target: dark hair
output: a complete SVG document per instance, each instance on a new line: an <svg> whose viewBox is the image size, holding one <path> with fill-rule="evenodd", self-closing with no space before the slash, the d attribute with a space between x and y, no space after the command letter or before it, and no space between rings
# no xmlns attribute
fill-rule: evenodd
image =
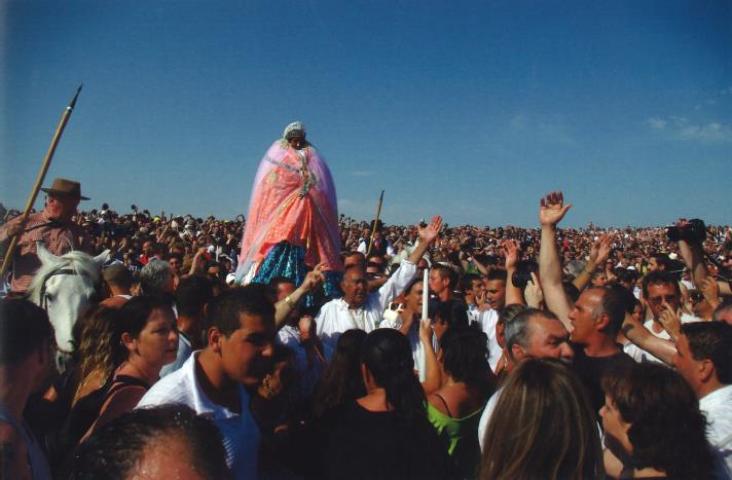
<svg viewBox="0 0 732 480"><path fill-rule="evenodd" d="M208 307L209 327L216 327L221 333L227 337L237 330L241 328L240 313L262 316L265 321L273 323L275 310L273 305L267 297L266 292L266 286L251 284L246 286L233 288L224 292L212 300Z"/></svg>
<svg viewBox="0 0 732 480"><path fill-rule="evenodd" d="M31 354L41 348L50 341L54 341L54 330L49 321L46 311L27 300L15 299L1 299L0 304L0 365L14 365L25 359Z"/></svg>
<svg viewBox="0 0 732 480"><path fill-rule="evenodd" d="M732 298L728 297L721 302L714 310L712 316L712 320L716 321L720 321L720 317L722 313L728 310L732 309Z"/></svg>
<svg viewBox="0 0 732 480"><path fill-rule="evenodd" d="M464 293L473 288L473 281L481 281L481 276L474 274L470 273L464 275L461 280L461 287Z"/></svg>
<svg viewBox="0 0 732 480"><path fill-rule="evenodd" d="M566 296L570 299L573 303L577 301L581 293L579 289L571 282L564 281L566 282L562 282L562 286Z"/></svg>
<svg viewBox="0 0 732 480"><path fill-rule="evenodd" d="M438 302L434 314L435 320L439 319L440 323L446 323L449 328L464 328L468 326L469 322L467 311L467 306L461 300L453 299L442 302ZM429 315L433 315L431 311Z"/></svg>
<svg viewBox="0 0 732 480"><path fill-rule="evenodd" d="M274 290L276 291L277 288L282 284L289 284L296 285L295 281L290 278L283 276L275 276L270 280L268 285Z"/></svg>
<svg viewBox="0 0 732 480"><path fill-rule="evenodd" d="M440 340L440 348L444 370L456 381L474 385L484 383L489 368L488 357L487 336L476 323L469 328L459 329L448 329Z"/></svg>
<svg viewBox="0 0 732 480"><path fill-rule="evenodd" d="M692 322L681 325L681 332L687 337L692 355L696 361L708 359L714 364L719 382L726 385L732 383L732 327L724 322L713 321L709 322Z"/></svg>
<svg viewBox="0 0 732 480"><path fill-rule="evenodd" d="M360 361L361 349L367 335L365 331L357 329L352 329L344 332L339 336L334 354L317 385L313 399L313 411L316 417L320 417L329 409L365 395L365 389L360 370Z"/></svg>
<svg viewBox="0 0 732 480"><path fill-rule="evenodd" d="M199 275L193 275L182 278L175 292L176 302L176 307L179 315L188 316L195 316L201 314L205 305L213 298L213 289L211 280L207 276Z"/></svg>
<svg viewBox="0 0 732 480"><path fill-rule="evenodd" d="M613 286L603 287L591 287L591 288L603 291L600 306L603 312L595 312L595 315L603 313L608 315L609 321L602 331L607 335L615 337L620 330L624 320L626 309L626 299L623 293L625 289L621 286Z"/></svg>
<svg viewBox="0 0 732 480"><path fill-rule="evenodd" d="M116 322L114 334L112 340L112 346L115 350L113 353L113 364L118 365L127 359L129 352L121 343L122 335L127 332L132 338L137 338L148 322L149 318L153 311L157 309L166 310L171 310L171 306L167 299L159 296L142 295L131 298L120 307Z"/></svg>
<svg viewBox="0 0 732 480"><path fill-rule="evenodd" d="M217 427L209 420L196 414L192 409L183 405L164 405L159 407L137 409L124 414L98 430L86 441L77 448L69 466L68 480L90 480L102 478L114 480L127 478L148 450L176 438L185 443L189 451L185 461L190 463L195 470L205 478L226 479L232 478L226 463L226 453Z"/></svg>
<svg viewBox="0 0 732 480"><path fill-rule="evenodd" d="M385 389L387 402L393 408L397 418L409 424L417 418L424 418L426 414L425 397L423 389L414 373L414 365L409 340L397 330L386 328L381 328L373 331L367 335L362 347L361 360L373 377L376 384Z"/></svg>
<svg viewBox="0 0 732 480"><path fill-rule="evenodd" d="M486 277L488 281L495 280L501 280L505 282L507 281L507 273L505 269L499 268L493 268L489 270L489 271Z"/></svg>
<svg viewBox="0 0 732 480"><path fill-rule="evenodd" d="M415 285L419 284L423 282L423 278L419 275L418 275L409 282L405 288L403 292L404 297L405 296L410 294Z"/></svg>
<svg viewBox="0 0 732 480"><path fill-rule="evenodd" d="M622 302L625 313L632 314L636 305L638 305L640 302L634 295L632 291L626 288L619 284L613 284L613 285L606 287L615 290L620 297Z"/></svg>
<svg viewBox="0 0 732 480"><path fill-rule="evenodd" d="M658 285L669 284L673 286L676 294L680 296L680 288L677 281L672 274L664 271L660 271L656 270L645 275L642 280L642 288L643 296L646 300L648 297L648 289L649 285Z"/></svg>
<svg viewBox="0 0 732 480"><path fill-rule="evenodd" d="M713 453L705 434L706 419L699 409L698 400L690 386L679 374L667 367L650 363L629 364L624 368L609 371L602 381L602 388L615 404L624 421L631 424L627 434L633 449L631 456L633 468L651 467L662 470L671 478L711 478L714 465Z"/></svg>

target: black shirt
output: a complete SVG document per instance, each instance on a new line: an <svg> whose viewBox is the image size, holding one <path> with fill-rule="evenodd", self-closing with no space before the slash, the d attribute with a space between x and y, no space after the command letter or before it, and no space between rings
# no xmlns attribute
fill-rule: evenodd
<svg viewBox="0 0 732 480"><path fill-rule="evenodd" d="M601 382L605 373L614 369L631 366L635 363L632 358L623 352L622 347L618 346L619 350L616 354L610 356L598 357L591 357L587 356L582 345L576 344L572 344L574 351L573 369L584 386L592 407L599 420L599 410L604 404L604 393L601 386Z"/></svg>
<svg viewBox="0 0 732 480"><path fill-rule="evenodd" d="M330 427L322 459L327 478L340 479L448 479L453 477L450 464L450 459L436 432L427 420L426 413L419 415L408 423L398 418L394 412L370 412L353 401L331 412L326 422Z"/></svg>

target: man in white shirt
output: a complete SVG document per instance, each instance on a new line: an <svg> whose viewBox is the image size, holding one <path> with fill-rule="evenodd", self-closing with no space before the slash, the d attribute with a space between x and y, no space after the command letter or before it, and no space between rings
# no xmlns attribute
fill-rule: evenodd
<svg viewBox="0 0 732 480"><path fill-rule="evenodd" d="M340 286L344 294L342 298L331 300L322 306L316 318L316 333L322 342L327 359L331 357L340 334L349 329L359 329L369 332L377 328L382 320L384 312L392 300L402 292L415 275L417 263L437 236L442 226L442 218L437 216L432 219L431 224L423 228L419 227L419 242L407 260L403 261L397 271L375 292L368 294L366 273L359 265L346 270Z"/></svg>
<svg viewBox="0 0 732 480"><path fill-rule="evenodd" d="M501 356L502 352L501 348L498 342L496 327L498 320L500 311L505 306L507 274L505 269L491 269L488 273L485 283L486 301L486 306L489 308L480 312L479 321L482 329L487 336L489 355L489 362L491 369L495 371Z"/></svg>
<svg viewBox="0 0 732 480"><path fill-rule="evenodd" d="M699 398L699 406L709 422L707 437L712 445L726 464L728 470L732 473L732 327L722 322L696 322L683 325L676 344L677 352L672 361L678 371L690 385Z"/></svg>
<svg viewBox="0 0 732 480"><path fill-rule="evenodd" d="M180 369L160 380L149 390L138 404L138 408L166 404L183 404L213 421L220 430L226 454L227 463L236 478L245 479L257 478L257 461L260 433L249 409L249 395L245 389L256 387L268 370L275 333L274 308L259 285L249 285L224 292L209 303L208 314L211 324L208 329L207 346L202 350L193 353Z"/></svg>

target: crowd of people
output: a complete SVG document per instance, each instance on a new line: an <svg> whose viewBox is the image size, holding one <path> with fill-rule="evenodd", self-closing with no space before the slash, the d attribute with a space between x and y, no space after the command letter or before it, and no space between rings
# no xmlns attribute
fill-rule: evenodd
<svg viewBox="0 0 732 480"><path fill-rule="evenodd" d="M0 248L16 235L24 237L0 303L0 472L3 478L479 478L484 479L731 478L732 449L732 228L681 219L671 227L623 228L559 228L570 207L558 191L539 199L537 228L449 226L438 216L410 227L339 218L342 270L335 295L320 287L329 280L321 264L309 270L301 281L283 276L241 286L236 274L245 221L152 213L132 206L130 213L118 213L106 204L91 211L76 211L82 196L78 183L58 180L48 192L46 207L23 225L8 211L0 230ZM56 337L46 311L25 298L40 264L35 240L42 240L54 256L75 248L96 256L108 249L99 288L74 326L73 352L56 352Z"/></svg>

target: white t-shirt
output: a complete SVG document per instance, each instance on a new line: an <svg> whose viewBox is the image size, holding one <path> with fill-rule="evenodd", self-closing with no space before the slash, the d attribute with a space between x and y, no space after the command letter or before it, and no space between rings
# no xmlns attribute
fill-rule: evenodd
<svg viewBox="0 0 732 480"><path fill-rule="evenodd" d="M707 436L711 444L721 457L730 473L732 473L732 385L727 385L710 393L700 399L699 404L700 409L706 417L709 424L707 431Z"/></svg>
<svg viewBox="0 0 732 480"><path fill-rule="evenodd" d="M483 332L487 335L489 354L489 365L494 372L502 354L502 350L497 340L496 326L498 321L499 314L494 308L481 312L478 318Z"/></svg>
<svg viewBox="0 0 732 480"><path fill-rule="evenodd" d="M219 428L226 453L227 464L237 479L250 479L257 478L257 463L260 435L259 429L249 410L249 396L243 386L239 385L240 408L242 413L237 413L211 401L201 389L195 372L196 358L200 352L194 352L180 369L159 380L143 397L136 408L169 404L181 404L190 407L198 414L211 420Z"/></svg>

